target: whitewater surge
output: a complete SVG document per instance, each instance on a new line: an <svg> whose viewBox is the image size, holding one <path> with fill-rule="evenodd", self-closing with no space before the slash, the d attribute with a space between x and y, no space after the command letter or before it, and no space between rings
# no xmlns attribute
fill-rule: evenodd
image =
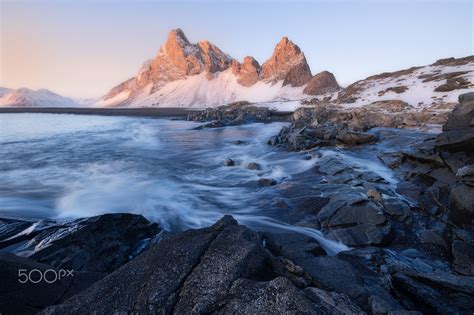
<svg viewBox="0 0 474 315"><path fill-rule="evenodd" d="M260 187L256 182L261 178L271 178L283 183L294 175L311 169L316 160L302 160L302 155L275 149L266 144L268 138L279 131L284 123L256 124L206 130L192 130L198 124L190 122L159 119L43 114L8 114L9 124L2 124L0 143L4 149L0 154L0 174L3 180L0 184L0 216L63 219L84 217L108 213L126 212L140 214L151 220L159 222L165 229L175 231L212 225L225 214L231 214L241 223L260 229L298 232L317 239L328 252L333 254L348 248L333 241L325 240L320 232L310 228L296 227L280 221L274 214L273 204L278 196L276 190L270 187ZM235 167L223 166L227 157L237 162ZM261 167L260 171L247 169L249 163L258 163ZM5 115L0 115L1 121L7 121ZM18 131L17 125L25 128Z"/></svg>

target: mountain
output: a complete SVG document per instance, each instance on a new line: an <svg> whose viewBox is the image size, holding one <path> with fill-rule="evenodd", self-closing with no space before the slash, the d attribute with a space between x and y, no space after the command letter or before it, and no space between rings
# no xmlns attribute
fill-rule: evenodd
<svg viewBox="0 0 474 315"><path fill-rule="evenodd" d="M166 41L160 48L156 57L146 62L139 71L137 75L111 89L96 105L101 106L151 106L174 107L204 107L215 106L242 100L253 102L302 99L309 94L314 95L322 92L331 92L340 89L333 75L330 81L315 79L312 75L304 54L297 45L285 37L277 44L271 57L261 65L253 57L247 56L241 63L230 56L208 41L200 41L196 44L192 44L186 37L181 29L175 29L170 32ZM305 89L311 80L317 81L316 88ZM330 85L326 86L327 81Z"/></svg>
<svg viewBox="0 0 474 315"><path fill-rule="evenodd" d="M417 109L422 109L427 107L440 106L444 104L452 104L457 103L458 96L474 88L474 55L461 58L453 58L441 59L430 65L414 67L393 72L387 72L371 76L365 79L355 82L333 96L338 103L353 107L363 106L377 101L398 100L405 102Z"/></svg>
<svg viewBox="0 0 474 315"><path fill-rule="evenodd" d="M34 90L26 88L12 89L4 88L0 88L0 107L21 107L19 106L28 107L76 107L80 105L70 98L62 96L45 89Z"/></svg>

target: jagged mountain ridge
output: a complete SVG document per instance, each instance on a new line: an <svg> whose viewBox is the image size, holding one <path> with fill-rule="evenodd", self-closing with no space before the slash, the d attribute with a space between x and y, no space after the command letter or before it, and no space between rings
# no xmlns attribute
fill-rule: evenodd
<svg viewBox="0 0 474 315"><path fill-rule="evenodd" d="M170 32L166 41L160 48L156 57L145 63L136 76L114 87L98 102L98 106L158 106L181 107L201 107L216 106L235 101L245 100L253 102L292 99L301 99L308 95L320 94L321 90L317 88L303 90L310 80L314 79L304 54L297 45L284 36L277 45L271 57L261 65L251 56L245 57L242 63L236 60L208 41L200 41L196 44L192 44L181 29L175 29ZM324 93L337 91L340 87L331 73L331 80L322 82Z"/></svg>

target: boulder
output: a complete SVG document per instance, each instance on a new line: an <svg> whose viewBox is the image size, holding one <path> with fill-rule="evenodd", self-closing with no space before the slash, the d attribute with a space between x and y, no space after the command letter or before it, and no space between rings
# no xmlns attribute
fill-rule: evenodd
<svg viewBox="0 0 474 315"><path fill-rule="evenodd" d="M235 161L232 159L228 158L224 161L224 165L228 167L235 166Z"/></svg>
<svg viewBox="0 0 474 315"><path fill-rule="evenodd" d="M474 92L470 92L459 96L459 102L450 115L447 122L443 126L443 132L439 134L436 140L436 145L438 150L453 153L462 151L472 154L474 150Z"/></svg>
<svg viewBox="0 0 474 315"><path fill-rule="evenodd" d="M278 314L287 312L306 313L330 313L360 311L359 307L351 302L348 297L341 294L308 287L308 283L300 283L305 289L300 288L293 283L294 276L287 278L279 273L278 263L281 259L274 256L265 247L265 243L260 235L240 225L231 216L226 216L210 227L197 230L190 230L170 236L152 247L130 262L110 274L87 289L56 305L47 308L40 314L105 314L111 311L118 313L208 314L213 313L218 314L239 313L254 314L263 313ZM291 270L289 262L285 273L302 273L296 266Z"/></svg>
<svg viewBox="0 0 474 315"><path fill-rule="evenodd" d="M262 168L260 164L253 162L247 164L247 169L252 170L262 170Z"/></svg>

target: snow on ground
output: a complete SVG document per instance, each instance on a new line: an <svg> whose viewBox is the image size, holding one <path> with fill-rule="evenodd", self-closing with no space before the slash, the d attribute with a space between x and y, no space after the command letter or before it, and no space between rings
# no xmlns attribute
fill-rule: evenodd
<svg viewBox="0 0 474 315"><path fill-rule="evenodd" d="M147 89L139 95L133 98L130 106L135 107L151 106L162 107L180 107L201 108L214 107L238 101L248 101L253 103L257 103L273 101L280 101L284 103L291 100L298 100L308 96L303 95L304 86L300 87L283 86L283 80L274 84L260 81L250 87L246 87L239 84L235 75L229 69L219 73L214 78L208 80L205 73L187 77L186 79L169 82L156 92L149 95L149 89ZM107 100L107 106L113 106L120 103L123 100L115 99L117 95L113 101ZM97 105L106 106L102 103Z"/></svg>
<svg viewBox="0 0 474 315"><path fill-rule="evenodd" d="M130 95L130 91L123 91L113 97L105 100L104 99L100 99L97 103L96 101L96 106L101 107L113 106L116 104L118 104L128 99L129 95Z"/></svg>
<svg viewBox="0 0 474 315"><path fill-rule="evenodd" d="M434 92L435 88L446 83L446 79L423 82L424 78L418 78L424 75L436 75L456 72L467 71L470 73L460 76L474 84L474 63L468 64L459 66L431 65L419 68L411 73L399 76L391 76L381 79L362 80L362 84L363 88L361 92L355 95L359 98L355 101L357 102L344 104L345 107L360 107L376 101L391 100L400 100L408 103L418 109L429 107L434 103L453 103L457 102L458 96L470 90L468 89L460 89L447 92ZM391 90L380 96L379 93L390 87L406 86L409 89L399 94Z"/></svg>

